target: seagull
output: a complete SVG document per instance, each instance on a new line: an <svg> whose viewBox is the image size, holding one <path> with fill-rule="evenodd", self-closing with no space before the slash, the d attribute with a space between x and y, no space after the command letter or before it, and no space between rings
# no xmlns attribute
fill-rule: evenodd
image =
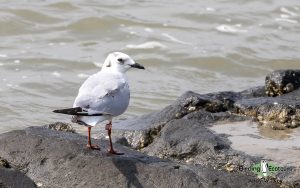
<svg viewBox="0 0 300 188"><path fill-rule="evenodd" d="M105 127L108 133L109 139L109 146L108 153L113 154L121 155L124 153L119 153L114 150L111 137L112 125L112 118L118 116L125 112L129 104L130 96L130 91L126 73L130 68L145 69L143 66L137 63L130 57L126 54L121 52L114 52L109 54L103 64L102 68L99 72L88 77L79 89L79 91L72 108L54 110L53 112L72 115L72 122L86 126L88 130L88 142L87 147L96 150L101 150L97 145L92 145L91 140L91 128L107 119L108 122Z"/></svg>

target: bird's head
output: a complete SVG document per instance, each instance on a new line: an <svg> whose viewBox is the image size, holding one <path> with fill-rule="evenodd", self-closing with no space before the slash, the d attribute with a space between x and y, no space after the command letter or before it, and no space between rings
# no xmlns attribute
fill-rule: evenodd
<svg viewBox="0 0 300 188"><path fill-rule="evenodd" d="M126 54L125 54L121 52L113 52L108 55L102 67L102 70L113 71L124 73L131 68L145 69L143 66L137 63L135 63L133 59Z"/></svg>

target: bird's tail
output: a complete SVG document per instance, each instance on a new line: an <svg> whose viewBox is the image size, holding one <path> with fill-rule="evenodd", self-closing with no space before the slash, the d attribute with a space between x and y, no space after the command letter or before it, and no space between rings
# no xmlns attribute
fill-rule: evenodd
<svg viewBox="0 0 300 188"><path fill-rule="evenodd" d="M87 110L80 107L73 107L75 108L60 109L52 111L55 113L60 113L69 115L84 116L102 116L107 114L103 113L95 112L90 112Z"/></svg>

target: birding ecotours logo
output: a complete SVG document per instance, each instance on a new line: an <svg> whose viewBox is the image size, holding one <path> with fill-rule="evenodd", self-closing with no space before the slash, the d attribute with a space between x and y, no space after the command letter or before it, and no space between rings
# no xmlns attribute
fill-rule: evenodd
<svg viewBox="0 0 300 188"><path fill-rule="evenodd" d="M253 164L250 168L250 170L258 176L261 177L265 177L274 175L279 171L280 171L282 167L280 167L277 165L271 162L267 162L266 160L263 160L259 163Z"/></svg>
<svg viewBox="0 0 300 188"><path fill-rule="evenodd" d="M246 167L242 165L238 166L238 170L241 171L249 171L255 173L258 177L262 178L263 177L274 176L279 172L288 172L298 170L300 169L300 167L284 166L280 166L275 164L275 163L267 161L268 160L261 160L261 161L252 165L248 167Z"/></svg>

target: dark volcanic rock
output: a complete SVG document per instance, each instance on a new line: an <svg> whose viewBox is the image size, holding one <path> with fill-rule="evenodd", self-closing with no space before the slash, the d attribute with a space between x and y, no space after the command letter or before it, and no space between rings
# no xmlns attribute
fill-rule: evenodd
<svg viewBox="0 0 300 188"><path fill-rule="evenodd" d="M29 178L27 177L22 173L18 171L11 168L1 168L0 166L0 188L32 188L36 187L35 183Z"/></svg>
<svg viewBox="0 0 300 188"><path fill-rule="evenodd" d="M20 131L14 131L0 135L0 155L6 159L42 187L146 187L198 187L241 187L276 187L276 184L271 183L267 183L255 177L234 172L230 173L203 166L189 166L172 162L149 156L128 149L119 145L115 145L117 149L126 153L122 156L115 156L107 155L105 151L93 151L85 148L86 138L79 135L66 132L60 132L43 128L30 128ZM101 140L100 144L102 149L107 145L107 142ZM218 145L217 139L215 144Z"/></svg>
<svg viewBox="0 0 300 188"><path fill-rule="evenodd" d="M239 114L248 116L253 117L261 123L261 124L272 127L274 129L278 129L295 128L300 126L300 114L299 116L300 108L300 88L299 90L300 82L300 70L279 70L270 73L266 77L265 90L267 95L273 97L267 97L261 94L261 92L255 92L260 94L252 97L243 97L238 100L234 104L234 109L232 112Z"/></svg>
<svg viewBox="0 0 300 188"><path fill-rule="evenodd" d="M31 188L36 187L35 183L29 178L22 173L12 168L8 161L5 159L1 157L0 158L0 188L21 188L19 187L26 188Z"/></svg>
<svg viewBox="0 0 300 188"><path fill-rule="evenodd" d="M219 136L214 134L201 123L184 119L176 119L166 124L161 131L161 135L150 145L143 150L146 153L150 155L158 156L162 158L171 158L185 161L186 162L196 164L202 164L207 165L212 162L208 160L214 160L214 161L218 158L222 158L222 163L217 162L214 164L224 166L227 162L226 157L224 151L230 147L230 143L226 140Z"/></svg>
<svg viewBox="0 0 300 188"><path fill-rule="evenodd" d="M210 120L211 114L216 114L220 112L224 112L228 111L233 110L234 106L234 102L242 98L250 98L254 96L261 96L265 95L263 91L263 87L257 87L241 92L225 92L211 93L202 95L191 91L186 92L181 96L172 104L166 107L159 111L154 112L134 118L126 120L113 124L114 141L133 148L137 149L141 149L149 145L157 136L162 128L170 121L174 119L179 119L184 117L196 111L201 111L206 118L200 119L204 123L213 122L217 120L211 118ZM105 130L103 130L100 138L105 138L106 134L107 134Z"/></svg>
<svg viewBox="0 0 300 188"><path fill-rule="evenodd" d="M244 99L238 100L235 104L235 112L239 114L255 117L259 122L265 125L270 126L274 129L279 129L294 128L300 126L300 91L299 89L290 93L277 97L264 97L248 99Z"/></svg>
<svg viewBox="0 0 300 188"><path fill-rule="evenodd" d="M266 93L269 96L279 96L292 91L299 88L300 86L300 70L278 70L268 74L266 77L265 83Z"/></svg>
<svg viewBox="0 0 300 188"><path fill-rule="evenodd" d="M179 119L175 119L167 123L162 129L159 136L148 146L141 150L145 153L152 156L158 156L162 158L171 159L189 165L200 165L212 167L214 169L231 172L239 172L239 167L249 167L254 164L258 163L265 158L250 156L242 152L236 151L231 148L231 144L227 139L227 135L221 134L216 134L208 128L209 124L204 123L200 120L198 122L196 117L205 117L201 111L190 114L188 118ZM300 172L295 171L291 172L285 172L279 177L271 177L265 181L277 182L283 187L296 186L300 176ZM217 119L226 119L232 121L237 121L242 120L235 116L229 114L223 113L212 115ZM252 176L253 172L243 172L245 175Z"/></svg>
<svg viewBox="0 0 300 188"><path fill-rule="evenodd" d="M159 111L154 112L138 117L114 123L113 128L114 141L123 145L131 147L135 149L141 149L148 146L160 134L160 130L171 120L185 118L191 118L189 115L199 111L201 112L196 114L199 116L195 118L205 124L212 123L218 121L234 119L234 118L242 120L249 119L250 118L238 116L239 115L245 115L256 119L277 129L281 129L297 127L299 125L297 116L286 116L291 119L288 121L283 121L283 115L285 115L285 108L288 108L289 104L295 101L291 98L280 101L282 108L277 108L280 106L269 105L263 101L270 101L270 103L278 101L277 98L271 98L266 96L264 87L262 86L248 89L241 92L234 92L230 91L226 92L220 92L204 94L200 94L190 91L186 92L181 96L172 104ZM105 130L102 130L100 138L104 138L107 134ZM230 112L237 114L236 116L227 113ZM272 115L276 116L277 120L270 116ZM261 117L257 115L261 113ZM268 114L267 117L263 115Z"/></svg>

